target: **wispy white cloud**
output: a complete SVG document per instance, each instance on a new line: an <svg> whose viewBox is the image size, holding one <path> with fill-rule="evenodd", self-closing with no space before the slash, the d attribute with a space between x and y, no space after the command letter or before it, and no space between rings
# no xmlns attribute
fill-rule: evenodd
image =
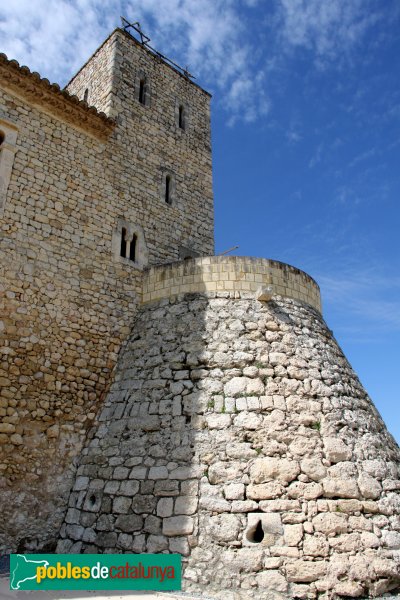
<svg viewBox="0 0 400 600"><path fill-rule="evenodd" d="M351 204L355 205L360 203L361 199L356 191L352 186L348 185L342 185L336 190L335 199L337 203L346 205Z"/></svg>
<svg viewBox="0 0 400 600"><path fill-rule="evenodd" d="M202 84L218 92L218 96L229 115L231 122L241 119L247 122L253 122L269 113L270 103L266 91L265 76L261 68L255 72L249 67L254 50L252 40L245 36L246 26L239 16L239 2L235 0L148 0L139 4L132 1L90 0L17 0L11 3L3 3L0 8L0 34L3 39L3 49L7 54L52 80L65 83L118 23L120 13L141 22L143 28L152 38L152 44L164 53L190 69ZM257 0L246 0L249 9L257 4Z"/></svg>
<svg viewBox="0 0 400 600"><path fill-rule="evenodd" d="M322 67L345 56L358 45L367 31L379 18L378 12L372 10L371 0L330 0L326 2L319 0L279 0L281 23L281 34L283 42L286 42L287 49L299 47L305 48L313 52L315 56L315 62L318 66Z"/></svg>
<svg viewBox="0 0 400 600"><path fill-rule="evenodd" d="M336 311L341 311L348 316L356 317L354 321L354 327L359 329L358 333L364 332L369 336L373 330L377 329L381 332L385 331L400 331L400 278L392 275L380 272L375 268L346 271L332 275L321 274L317 277L321 288L324 301L334 306Z"/></svg>
<svg viewBox="0 0 400 600"><path fill-rule="evenodd" d="M353 160L349 163L349 167L353 167L360 163L375 157L378 153L378 152L376 148L372 148L370 149L365 151L355 156Z"/></svg>
<svg viewBox="0 0 400 600"><path fill-rule="evenodd" d="M261 0L150 0L138 3L131 0L15 0L0 4L0 35L3 41L3 51L54 81L65 83L118 23L120 14L139 21L152 39L152 44L164 53L190 69L198 78L199 82L216 94L217 100L226 110L231 125L240 120L250 123L264 118L270 113L272 104L268 73L280 68L286 49L304 47L313 52L317 63L329 62L354 48L378 17L368 10L371 0L331 0L324 2L317 0L276 0L272 4ZM275 26L264 29L251 27L250 19L263 14ZM292 142L298 141L299 132L289 130L288 139Z"/></svg>
<svg viewBox="0 0 400 600"><path fill-rule="evenodd" d="M309 161L308 165L310 169L314 168L317 164L321 162L323 149L324 145L323 143L319 143L313 155Z"/></svg>

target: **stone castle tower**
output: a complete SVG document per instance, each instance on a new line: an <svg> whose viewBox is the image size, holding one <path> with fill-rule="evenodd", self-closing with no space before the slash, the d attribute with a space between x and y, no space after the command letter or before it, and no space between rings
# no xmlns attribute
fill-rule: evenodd
<svg viewBox="0 0 400 600"><path fill-rule="evenodd" d="M0 59L0 74L4 82L6 115L1 114L4 224L2 289L4 308L0 442L4 450L0 464L5 476L0 488L4 548L32 550L57 547L57 552L177 552L183 555L185 589L234 599L301 598L378 595L400 586L399 450L322 318L319 287L308 275L291 266L264 259L213 256L209 95L122 30L115 31L62 92L11 60Z"/></svg>

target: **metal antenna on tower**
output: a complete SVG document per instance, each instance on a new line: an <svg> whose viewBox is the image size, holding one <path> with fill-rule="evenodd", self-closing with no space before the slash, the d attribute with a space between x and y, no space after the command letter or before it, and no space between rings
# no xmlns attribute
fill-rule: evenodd
<svg viewBox="0 0 400 600"><path fill-rule="evenodd" d="M164 55L149 45L150 39L142 30L139 21L132 23L125 18L121 16L121 20L123 29L132 37L136 39L132 32L132 30L136 32L139 35L141 44L144 46L157 56L166 62L176 70L180 72L182 75L188 79L195 79L195 76L190 73L187 65L186 67L182 67L175 62Z"/></svg>

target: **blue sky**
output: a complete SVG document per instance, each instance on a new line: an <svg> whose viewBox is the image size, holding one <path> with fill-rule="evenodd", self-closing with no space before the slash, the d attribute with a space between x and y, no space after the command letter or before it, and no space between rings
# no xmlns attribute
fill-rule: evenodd
<svg viewBox="0 0 400 600"><path fill-rule="evenodd" d="M268 257L287 262L309 272L321 285L325 319L395 437L400 441L399 393L397 383L400 353L400 83L400 4L393 0L138 0L130 2L105 0L16 0L0 7L0 33L2 52L63 85L119 22L119 14L140 22L156 48L186 66L197 76L196 81L213 93L212 114L217 253L239 244L238 254Z"/></svg>

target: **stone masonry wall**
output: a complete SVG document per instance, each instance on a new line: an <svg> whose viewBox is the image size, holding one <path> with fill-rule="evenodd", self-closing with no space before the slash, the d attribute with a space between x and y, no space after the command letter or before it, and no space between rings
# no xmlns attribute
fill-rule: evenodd
<svg viewBox="0 0 400 600"><path fill-rule="evenodd" d="M142 266L178 259L181 244L202 253L212 252L212 203L208 96L117 30L100 50L93 70L89 62L79 76L93 79L92 91L97 90L99 110L111 110L116 121L113 131L108 123L108 134L97 135L95 127L89 128L77 118L87 110L95 123L96 111L79 107L64 120L59 102L75 104L25 69L3 61L0 118L17 129L16 151L0 226L0 295L1 309L0 332L0 510L2 517L0 544L2 551L51 548L59 528L82 443L102 401L122 342L127 338L142 294ZM151 106L145 107L127 96L119 69L135 70L132 60L142 61L151 72L154 93ZM120 256L121 226L128 222L140 235L140 255L135 262ZM175 94L180 93L196 115L182 134L174 129ZM166 164L176 171L176 204L166 205L160 190L162 167ZM41 107L41 94L35 94L35 84L47 90L46 106ZM171 118L165 115L167 104L172 110ZM52 114L52 95L57 111Z"/></svg>
<svg viewBox="0 0 400 600"><path fill-rule="evenodd" d="M139 311L132 336L122 352L111 389L83 452L58 545L57 552L180 552L184 558L186 588L218 597L245 598L306 598L379 594L400 585L399 450L317 310L300 300L275 295L271 302L257 302L252 292L235 290L180 294L146 303Z"/></svg>
<svg viewBox="0 0 400 600"><path fill-rule="evenodd" d="M166 266L153 267L145 272L144 276L142 300L144 303L188 292L222 291L255 292L261 287L271 287L274 294L296 299L306 302L321 312L321 301L319 287L311 277L302 271L287 264L276 261L260 258L228 256L212 256L173 264Z"/></svg>
<svg viewBox="0 0 400 600"><path fill-rule="evenodd" d="M68 85L67 90L83 99L85 90L89 88L89 103L117 119L118 129L114 141L118 160L113 163L112 170L114 193L113 203L131 203L131 220L143 225L150 254L150 265L181 259L180 246L189 249L200 255L211 255L214 250L212 177L209 94L161 61L124 31L116 30L109 39ZM171 174L174 190L171 205L166 205L164 198L165 174ZM147 77L147 102L144 106L137 100L140 75ZM184 131L178 127L177 112L179 105L184 105L186 114ZM102 77L106 70L104 64L113 64L112 78ZM109 83L108 91L104 89L104 81Z"/></svg>

